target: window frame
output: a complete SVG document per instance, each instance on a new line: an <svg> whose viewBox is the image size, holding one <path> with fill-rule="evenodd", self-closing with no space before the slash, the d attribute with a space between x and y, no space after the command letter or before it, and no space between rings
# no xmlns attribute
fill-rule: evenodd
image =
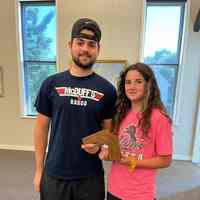
<svg viewBox="0 0 200 200"><path fill-rule="evenodd" d="M161 2L163 1L157 2L146 2L146 0L143 0L143 9L142 24L143 22L142 31L141 42L140 59L143 63L144 62L144 58L145 40L146 40L145 36L146 32L147 10L148 6L180 6L181 8L180 18L179 31L177 47L177 64L160 64L152 63L147 65L152 66L166 66L164 67L170 66L175 68L176 72L176 83L174 87L175 90L173 98L173 110L172 117L171 115L174 124L178 125L179 121L177 116L178 110L177 112L179 105L178 105L180 101L178 97L177 99L177 94L179 94L180 87L181 83L181 79L180 77L182 69L182 60L183 50L185 45L186 19L188 9L188 5L186 1L168 2Z"/></svg>
<svg viewBox="0 0 200 200"><path fill-rule="evenodd" d="M57 15L56 4L55 0L17 0L15 1L16 5L15 3L16 10L15 8L16 22L17 25L16 28L17 45L18 53L17 57L18 61L18 68L19 68L18 72L19 82L20 102L20 117L23 118L36 118L36 115L29 115L27 109L26 103L26 99L27 91L26 92L27 87L24 85L26 84L25 77L25 63L34 63L39 62L43 64L55 64L56 71L58 72L59 70L57 65L58 61L58 57L56 56L56 61L46 61L24 60L24 56L23 39L23 34L22 27L23 29L22 22L22 4L32 4L39 5L42 3L43 5L48 4L52 4L55 6L56 26L55 28L56 32L56 55L58 50L57 43Z"/></svg>
<svg viewBox="0 0 200 200"><path fill-rule="evenodd" d="M182 44L183 36L184 27L185 9L186 7L184 2L168 2L170 3L162 2L164 3L160 2L147 2L145 8L146 10L145 13L144 28L145 32L144 30L144 35L146 31L146 25L147 11L147 7L150 6L161 6L159 7L164 6L179 6L181 7L180 22L179 27L180 27L179 31L178 42L177 49L179 49L179 53L177 55L177 60L180 61L176 64L169 64L172 65L179 65L180 63L181 48ZM155 64L150 64L153 65L170 65L168 64L157 64L153 63ZM145 45L145 35L144 36L144 43ZM143 46L143 53L144 51L144 45ZM143 58L144 60L144 56L143 54Z"/></svg>

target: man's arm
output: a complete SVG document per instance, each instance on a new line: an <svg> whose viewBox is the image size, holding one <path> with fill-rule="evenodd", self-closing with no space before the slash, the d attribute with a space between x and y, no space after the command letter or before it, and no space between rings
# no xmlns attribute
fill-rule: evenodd
<svg viewBox="0 0 200 200"><path fill-rule="evenodd" d="M41 178L43 171L44 166L44 162L46 151L48 136L49 126L50 122L50 118L42 114L38 114L34 131L34 138L35 156L35 165L36 169L35 172L34 183L35 191L39 192L40 190L40 184Z"/></svg>

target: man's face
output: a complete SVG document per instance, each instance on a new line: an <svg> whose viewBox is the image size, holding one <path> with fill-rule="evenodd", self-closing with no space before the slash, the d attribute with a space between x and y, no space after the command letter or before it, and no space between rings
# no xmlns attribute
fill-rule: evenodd
<svg viewBox="0 0 200 200"><path fill-rule="evenodd" d="M93 40L82 38L75 38L69 43L69 47L71 51L72 58L75 64L80 67L86 69L87 69L91 68L93 64L94 64L99 53L99 46L97 42ZM83 30L80 32L89 35L93 35L95 34L91 31L87 30Z"/></svg>

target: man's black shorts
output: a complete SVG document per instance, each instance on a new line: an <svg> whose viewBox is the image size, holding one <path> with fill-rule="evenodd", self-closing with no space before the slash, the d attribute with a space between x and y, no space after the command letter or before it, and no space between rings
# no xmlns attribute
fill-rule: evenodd
<svg viewBox="0 0 200 200"><path fill-rule="evenodd" d="M69 181L48 176L44 174L41 181L40 196L40 200L104 200L105 196L105 192L104 175L96 176L88 178L76 180L71 180Z"/></svg>

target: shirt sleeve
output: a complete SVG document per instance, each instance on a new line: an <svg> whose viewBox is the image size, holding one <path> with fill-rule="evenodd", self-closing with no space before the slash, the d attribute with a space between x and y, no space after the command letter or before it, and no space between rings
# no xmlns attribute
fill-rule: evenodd
<svg viewBox="0 0 200 200"><path fill-rule="evenodd" d="M161 115L156 123L155 132L156 130L156 139L155 137L156 143L156 153L159 155L172 155L173 148L172 135L172 124L169 119L165 116L161 114Z"/></svg>
<svg viewBox="0 0 200 200"><path fill-rule="evenodd" d="M50 98L50 83L49 79L46 79L42 84L39 91L37 96L36 99L35 103L35 107L38 113L44 114L45 115L49 117L53 116L52 115L52 106Z"/></svg>

